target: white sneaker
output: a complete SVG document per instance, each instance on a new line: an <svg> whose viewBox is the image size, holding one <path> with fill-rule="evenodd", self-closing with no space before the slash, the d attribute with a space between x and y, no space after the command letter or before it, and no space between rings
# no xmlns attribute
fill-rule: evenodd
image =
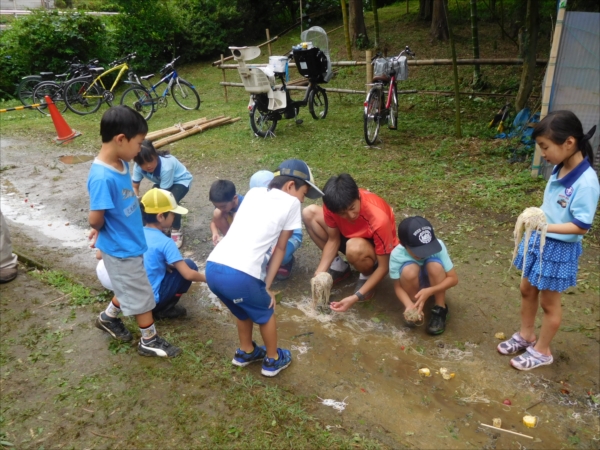
<svg viewBox="0 0 600 450"><path fill-rule="evenodd" d="M181 248L183 241L183 235L181 231L172 231L171 234L171 238L175 243L178 249Z"/></svg>

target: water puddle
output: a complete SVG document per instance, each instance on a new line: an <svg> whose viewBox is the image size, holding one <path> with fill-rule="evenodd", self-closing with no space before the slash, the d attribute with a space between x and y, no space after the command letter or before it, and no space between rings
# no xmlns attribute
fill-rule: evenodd
<svg viewBox="0 0 600 450"><path fill-rule="evenodd" d="M62 163L67 164L77 164L89 161L94 159L95 157L96 156L84 155L65 155L60 157L59 158L59 159Z"/></svg>

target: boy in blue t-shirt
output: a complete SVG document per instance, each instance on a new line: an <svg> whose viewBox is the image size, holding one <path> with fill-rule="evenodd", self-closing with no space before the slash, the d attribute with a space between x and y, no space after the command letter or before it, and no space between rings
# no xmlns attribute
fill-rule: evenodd
<svg viewBox="0 0 600 450"><path fill-rule="evenodd" d="M154 294L145 271L142 256L147 248L138 200L133 190L128 164L138 153L148 129L145 119L137 112L126 106L115 106L106 111L102 117L100 127L102 146L90 169L87 186L90 197L89 225L94 229L90 233L91 246L100 249L107 273L111 281L115 295L105 311L98 316L95 323L96 327L109 333L113 338L125 341L132 341L132 335L117 315L122 311L125 315L134 315L142 335L137 352L144 356L174 357L181 353L181 349L170 344L156 333L152 311L155 306Z"/></svg>
<svg viewBox="0 0 600 450"><path fill-rule="evenodd" d="M444 332L448 308L445 301L445 294L447 290L458 284L458 278L445 246L441 240L436 239L433 228L429 221L419 216L405 218L398 226L398 237L401 243L391 252L389 272L390 276L394 281L394 288L398 298L406 308L404 315L409 325L414 325L415 321L410 319L409 311L415 310L419 319L423 316L422 311L426 300L432 295L436 298L427 330L429 334L436 335Z"/></svg>

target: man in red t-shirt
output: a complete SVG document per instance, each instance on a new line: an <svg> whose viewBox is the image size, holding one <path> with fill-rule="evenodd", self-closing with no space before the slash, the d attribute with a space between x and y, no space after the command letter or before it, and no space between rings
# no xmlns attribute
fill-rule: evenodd
<svg viewBox="0 0 600 450"><path fill-rule="evenodd" d="M321 260L314 274L327 271L332 275L334 284L350 276L349 261L360 273L354 294L330 305L331 309L338 312L344 312L356 302L368 300L373 297L376 285L388 274L390 254L399 243L396 233L395 219L392 208L380 197L364 189L359 189L353 178L348 173L329 178L324 188L323 207L312 205L303 210L303 219L310 237L322 251ZM343 261L338 255L338 251L345 254L348 262Z"/></svg>

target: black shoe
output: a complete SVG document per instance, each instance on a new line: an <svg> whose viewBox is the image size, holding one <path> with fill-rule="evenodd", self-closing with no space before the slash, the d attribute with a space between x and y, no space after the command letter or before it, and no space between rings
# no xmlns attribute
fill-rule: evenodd
<svg viewBox="0 0 600 450"><path fill-rule="evenodd" d="M439 305L435 305L432 309L430 319L427 330L428 334L437 335L441 334L445 331L446 319L448 312L448 307L443 308Z"/></svg>
<svg viewBox="0 0 600 450"><path fill-rule="evenodd" d="M347 266L344 271L340 271L334 270L330 268L326 271L332 276L333 281L333 285L334 285L342 281L347 278L351 275L351 269L350 265L346 262Z"/></svg>
<svg viewBox="0 0 600 450"><path fill-rule="evenodd" d="M182 351L181 349L169 343L158 335L156 335L148 342L144 343L143 339L140 340L138 347L138 353L143 356L157 357L175 357L179 355Z"/></svg>
<svg viewBox="0 0 600 450"><path fill-rule="evenodd" d="M97 318L95 322L95 326L101 330L106 332L110 334L113 338L122 341L127 342L131 341L133 337L130 331L126 328L124 324L120 318L111 318L102 312Z"/></svg>
<svg viewBox="0 0 600 450"><path fill-rule="evenodd" d="M293 255L292 258L286 265L281 265L276 274L275 279L279 281L283 281L288 279L291 275L291 272L295 261L295 257Z"/></svg>
<svg viewBox="0 0 600 450"><path fill-rule="evenodd" d="M372 299L374 295L374 290L372 290L366 293L362 293L363 295L363 299L359 299L358 303L364 302L368 301ZM363 279L359 278L357 281L354 291L354 292L358 292L364 285L368 279L367 278Z"/></svg>
<svg viewBox="0 0 600 450"><path fill-rule="evenodd" d="M163 311L155 312L153 314L154 319L170 319L177 318L185 316L187 312L186 308L180 305L176 304L171 307Z"/></svg>

